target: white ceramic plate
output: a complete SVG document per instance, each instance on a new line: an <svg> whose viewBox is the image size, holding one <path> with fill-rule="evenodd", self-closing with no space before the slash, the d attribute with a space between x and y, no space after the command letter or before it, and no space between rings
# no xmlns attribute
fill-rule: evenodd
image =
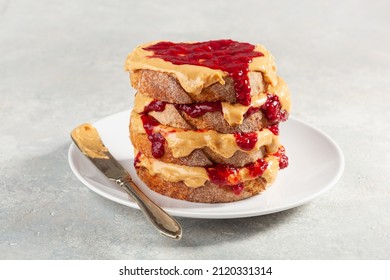
<svg viewBox="0 0 390 280"><path fill-rule="evenodd" d="M173 216L198 218L219 219L247 217L267 214L285 210L301 205L315 198L333 186L341 176L344 168L344 158L340 149L334 141L321 131L292 117L281 126L281 143L285 146L289 161L289 167L279 172L276 182L267 189L264 193L248 199L231 203L213 204L193 203L169 198L156 193L148 189L144 183L137 176L133 164L133 149L128 136L129 111L124 111L107 117L93 124L97 129L104 143L113 155L129 172L137 184L149 197ZM86 157L78 149L72 142L69 151L69 162L72 170L79 180L85 184L88 188L104 197L127 206L139 209L137 205L115 183L110 181L100 173Z"/></svg>

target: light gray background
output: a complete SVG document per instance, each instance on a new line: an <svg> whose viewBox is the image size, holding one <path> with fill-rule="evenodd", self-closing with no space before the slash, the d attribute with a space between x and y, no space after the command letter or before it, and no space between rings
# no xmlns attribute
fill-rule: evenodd
<svg viewBox="0 0 390 280"><path fill-rule="evenodd" d="M5 259L390 259L390 160L389 156L390 130L390 28L390 1L104 1L21 1L0 0L0 258ZM346 158L345 174L333 189L308 204L285 212L253 218L226 220L205 220L178 218L184 229L184 237L179 243L156 234L139 211L114 203L95 194L78 181L69 168L67 154L70 143L69 133L73 127L83 122L92 122L117 112L129 109L131 91L127 74L122 70L126 55L138 44L154 40L192 41L225 38L264 44L276 57L279 73L287 81L292 93L293 115L325 131L341 146Z"/></svg>

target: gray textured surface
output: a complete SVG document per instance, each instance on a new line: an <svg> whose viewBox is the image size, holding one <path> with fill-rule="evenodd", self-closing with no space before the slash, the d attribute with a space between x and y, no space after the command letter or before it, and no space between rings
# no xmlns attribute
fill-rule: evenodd
<svg viewBox="0 0 390 280"><path fill-rule="evenodd" d="M390 32L389 1L233 1L228 5L221 1L8 1L0 0L0 249L0 258L7 259L283 259L390 259L390 151ZM276 57L280 75L288 82L292 93L294 115L324 130L341 146L347 159L343 177L335 187L309 204L285 212L259 217L229 220L211 220L179 219L185 231L180 243L160 236L146 223L140 212L107 200L90 191L75 178L67 163L67 151L70 143L69 132L74 126L86 121L92 122L111 114L129 108L131 92L127 75L122 68L127 53L138 44L153 40L164 39L176 41L206 40L216 38L227 38L264 44Z"/></svg>

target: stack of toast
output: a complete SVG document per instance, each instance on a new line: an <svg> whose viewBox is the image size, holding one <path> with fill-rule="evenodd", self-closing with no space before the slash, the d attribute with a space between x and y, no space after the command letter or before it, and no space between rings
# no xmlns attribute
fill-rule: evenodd
<svg viewBox="0 0 390 280"><path fill-rule="evenodd" d="M288 166L288 160L283 147L279 142L279 123L287 120L290 110L290 96L288 88L283 79L277 76L273 56L262 46L228 40L216 40L204 42L176 43L161 41L141 45L131 52L126 60L125 69L130 72L131 84L137 91L129 125L130 138L135 150L135 165L138 176L151 189L161 194L172 198L195 202L214 203L238 201L258 194L265 190L276 178L278 171Z"/></svg>

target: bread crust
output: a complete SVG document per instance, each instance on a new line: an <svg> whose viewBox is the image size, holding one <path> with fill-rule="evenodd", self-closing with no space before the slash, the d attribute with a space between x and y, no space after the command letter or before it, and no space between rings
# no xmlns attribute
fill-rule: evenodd
<svg viewBox="0 0 390 280"><path fill-rule="evenodd" d="M182 87L177 79L173 75L163 72L144 69L140 69L130 73L130 78L132 86L140 92L151 98L170 103L179 104L187 104L197 102L212 102L217 101L233 103L237 103L233 79L227 75L224 79L225 83L226 84L216 83L204 88L200 94L192 94L185 91ZM249 72L248 75L251 88L250 96L252 96L264 92L266 87L261 72Z"/></svg>
<svg viewBox="0 0 390 280"><path fill-rule="evenodd" d="M267 188L267 182L261 177L243 183L244 188L240 194L233 193L229 186L219 186L207 181L204 186L196 188L187 187L183 182L171 182L165 181L159 174L152 176L146 168L141 167L137 167L136 171L141 180L152 190L163 195L176 199L184 200L192 202L207 203L222 203L238 201L249 198L262 192Z"/></svg>

